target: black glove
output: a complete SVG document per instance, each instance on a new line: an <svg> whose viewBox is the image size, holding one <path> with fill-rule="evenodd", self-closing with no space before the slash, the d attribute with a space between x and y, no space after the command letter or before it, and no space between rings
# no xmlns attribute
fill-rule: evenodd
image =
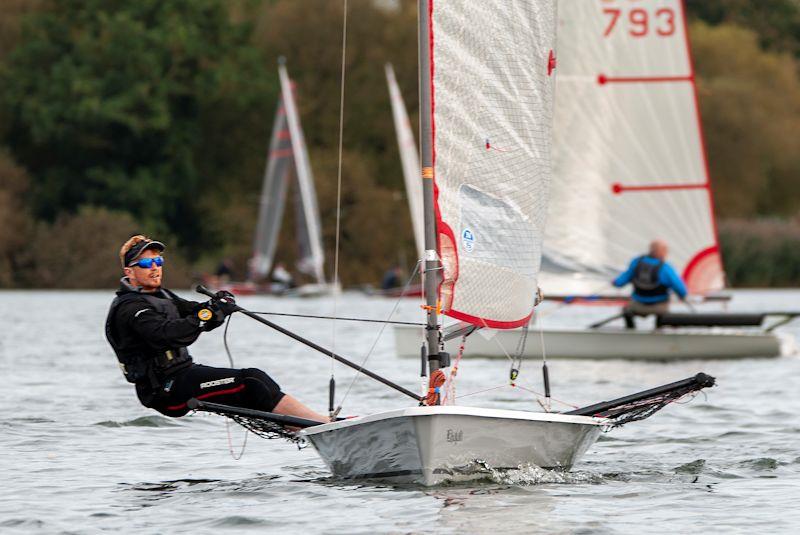
<svg viewBox="0 0 800 535"><path fill-rule="evenodd" d="M194 314L198 318L201 328L206 331L210 331L218 327L224 323L226 315L220 308L213 299L202 303L198 303L195 308Z"/></svg>
<svg viewBox="0 0 800 535"><path fill-rule="evenodd" d="M214 296L215 299L224 299L232 303L235 303L235 298L234 294L228 291L224 290L220 290L215 293Z"/></svg>
<svg viewBox="0 0 800 535"><path fill-rule="evenodd" d="M234 295L231 293L223 290L217 292L210 302L225 316L230 315L239 310L239 308L236 304Z"/></svg>

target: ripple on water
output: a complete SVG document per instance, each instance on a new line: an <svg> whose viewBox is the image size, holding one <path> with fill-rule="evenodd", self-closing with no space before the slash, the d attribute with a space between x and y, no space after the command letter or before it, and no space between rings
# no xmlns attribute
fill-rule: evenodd
<svg viewBox="0 0 800 535"><path fill-rule="evenodd" d="M13 427L17 424L26 424L30 423L35 424L45 424L56 423L56 421L48 418L36 417L21 417L19 418L12 418L0 420L0 424L7 426Z"/></svg>
<svg viewBox="0 0 800 535"><path fill-rule="evenodd" d="M37 519L27 518L11 518L11 519L0 521L0 527L11 528L23 528L27 529L42 528L45 526L45 522L41 520Z"/></svg>
<svg viewBox="0 0 800 535"><path fill-rule="evenodd" d="M238 462L228 458L225 428L219 416L198 414L175 420L143 409L116 369L101 331L111 293L0 293L8 309L26 309L26 316L39 317L79 301L91 318L62 322L60 331L24 325L31 341L21 347L34 358L12 353L14 373L7 376L6 398L15 402L0 414L0 451L9 452L0 469L0 534L132 532L143 533L195 532L358 533L602 533L637 534L643 532L757 532L794 533L800 522L800 453L797 447L800 424L791 409L800 405L800 358L685 363L553 361L550 372L559 396L581 405L630 393L634 390L691 375L701 367L719 378L720 385L686 406L672 405L648 420L601 437L572 472L546 471L534 466L513 471L484 469L480 479L433 488L332 478L312 449L304 452L280 442L248 440L246 456ZM308 356L305 348L264 331L257 323L242 320L232 326L228 337L238 365L264 367L289 392L318 408L327 401L331 366ZM397 378L410 388L417 384L418 363L398 360L389 330L377 344L370 366L377 373ZM508 376L507 363L482 359L465 361L458 387L464 392L477 391ZM362 379L353 388L346 410L357 415L398 406L394 394ZM337 337L343 354L357 355L375 341L377 330L341 323ZM338 300L342 314L387 317L394 303L344 295ZM220 330L202 336L191 348L198 361L211 365L227 365ZM500 389L471 399L476 405L529 411L532 399ZM293 312L316 312L332 302L253 298L253 305ZM330 324L299 319L292 327L313 339L328 340ZM759 309L795 308L800 292L796 290L776 305L772 295L759 294ZM410 300L396 319L418 319L418 302ZM78 367L49 357L63 352L81 356ZM582 324L597 315L593 310L566 320ZM291 373L295 362L305 362L302 374ZM234 449L242 443L238 428L233 434ZM800 338L800 323L792 331ZM75 387L64 393L63 383Z"/></svg>
<svg viewBox="0 0 800 535"><path fill-rule="evenodd" d="M674 472L680 474L688 474L695 475L699 474L703 472L706 466L706 459L698 459L679 466L674 469Z"/></svg>
<svg viewBox="0 0 800 535"><path fill-rule="evenodd" d="M135 418L136 419L124 421L119 422L110 420L98 422L92 425L112 428L123 427L178 427L182 425L175 420L162 416L154 415Z"/></svg>
<svg viewBox="0 0 800 535"><path fill-rule="evenodd" d="M204 484L217 483L221 480L209 479L181 479L152 483L144 482L131 485L129 484L123 484L123 486L135 491L158 492L178 490L196 485Z"/></svg>
<svg viewBox="0 0 800 535"><path fill-rule="evenodd" d="M208 525L214 527L251 527L256 526L261 527L276 526L280 525L278 523L261 518L256 518L239 515L232 515L217 519L209 523Z"/></svg>
<svg viewBox="0 0 800 535"><path fill-rule="evenodd" d="M767 457L761 457L759 458L749 459L739 463L740 466L753 469L759 471L772 471L777 469L782 463L776 459Z"/></svg>

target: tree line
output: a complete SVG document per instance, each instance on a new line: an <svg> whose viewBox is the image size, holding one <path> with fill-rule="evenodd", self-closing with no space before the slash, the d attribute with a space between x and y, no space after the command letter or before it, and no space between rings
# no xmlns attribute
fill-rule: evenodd
<svg viewBox="0 0 800 535"><path fill-rule="evenodd" d="M170 284L185 285L195 273L212 270L220 258L231 258L241 278L250 255L267 146L279 91L276 70L278 58L284 56L293 79L316 180L330 275L334 254L338 152L342 3L330 0L6 0L0 4L0 287L110 287L118 276L116 249L131 233L144 232L169 243ZM797 225L800 214L800 152L795 132L800 131L800 4L795 0L687 0L701 109L726 266L733 285L795 285L798 269L768 270L756 266L795 262L789 250L800 250ZM351 0L347 39L340 272L344 285L374 282L391 263L412 264L415 254L383 68L386 61L393 64L409 110L417 109L416 1L395 3ZM292 225L284 224L277 256L287 263L293 262ZM760 248L741 246L748 238Z"/></svg>

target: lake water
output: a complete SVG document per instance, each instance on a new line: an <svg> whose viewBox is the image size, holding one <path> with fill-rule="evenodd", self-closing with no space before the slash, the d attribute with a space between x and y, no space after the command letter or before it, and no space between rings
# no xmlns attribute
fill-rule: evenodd
<svg viewBox="0 0 800 535"><path fill-rule="evenodd" d="M553 396L580 406L704 372L718 378L718 386L687 404L669 406L648 420L636 422L602 436L570 474L531 469L514 474L488 474L485 481L434 488L355 483L332 479L313 449L249 436L241 460L232 459L224 419L208 414L170 420L140 406L118 369L101 330L112 292L1 292L5 316L0 329L0 371L3 393L0 404L0 533L217 533L221 532L340 533L698 533L796 533L800 528L800 361L796 355L770 359L665 363L610 361L550 361ZM228 336L236 366L261 367L278 380L284 390L324 411L331 368L328 359L242 316L233 318ZM418 361L396 359L390 327L378 340L366 366L414 390L419 390ZM344 402L344 414L360 414L407 404L406 398L362 376ZM471 360L463 362L458 385L460 394L505 383L508 373L507 361ZM359 362L376 339L381 325L337 322L335 349ZM800 309L800 291L745 291L737 293L730 309ZM253 310L330 314L334 301L253 297L239 299L242 305ZM396 301L345 293L337 302L338 314L386 319ZM532 396L519 389L501 388L464 399L470 404L524 410L538 407ZM227 366L221 328L203 336L191 349L197 362ZM330 321L284 318L275 321L330 347L334 329ZM546 316L546 326L579 324L608 315L610 309L569 307ZM538 390L541 383L539 362L525 362L519 382ZM419 302L406 299L394 318L419 321ZM353 376L349 369L335 365L340 399ZM242 428L231 426L231 443L238 456L245 436ZM800 322L780 330L800 339Z"/></svg>

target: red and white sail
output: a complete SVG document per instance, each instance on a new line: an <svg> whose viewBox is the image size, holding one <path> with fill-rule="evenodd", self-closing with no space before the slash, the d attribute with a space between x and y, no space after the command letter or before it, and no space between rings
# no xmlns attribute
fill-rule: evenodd
<svg viewBox="0 0 800 535"><path fill-rule="evenodd" d="M551 137L554 78L552 70L556 20L555 0L484 0L480 2L430 0L431 87L433 123L433 159L439 253L444 266L444 281L439 289L442 309L447 315L479 325L498 328L511 328L526 324L532 312L537 283L551 174Z"/></svg>
<svg viewBox="0 0 800 535"><path fill-rule="evenodd" d="M685 279L692 293L703 293L723 288L724 278L713 217L713 208L683 6L681 0L561 0L559 4L557 92L554 133L554 178L545 246L542 286L546 293L595 293L636 256L646 253L649 241L663 239L671 246L668 260Z"/></svg>
<svg viewBox="0 0 800 535"><path fill-rule="evenodd" d="M251 276L256 279L265 278L271 271L284 211L288 183L294 182L296 233L295 238L298 248L297 267L299 271L313 276L318 284L324 283L324 252L321 239L321 227L315 187L308 154L295 101L294 86L287 73L285 65L281 62L279 69L281 93L273 127L262 188L251 270Z"/></svg>
<svg viewBox="0 0 800 535"><path fill-rule="evenodd" d="M297 266L301 272L314 276L316 283L325 284L324 265L324 250L322 244L321 224L315 186L308 153L294 96L294 89L284 64L279 64L279 76L283 101L285 106L287 124L290 135L294 159L297 182L296 215L298 219L297 230L297 238L300 251Z"/></svg>
<svg viewBox="0 0 800 535"><path fill-rule="evenodd" d="M251 269L251 278L258 280L267 277L272 270L274 257L284 210L287 186L291 178L294 162L293 153L282 95L278 101L263 181L255 236Z"/></svg>

